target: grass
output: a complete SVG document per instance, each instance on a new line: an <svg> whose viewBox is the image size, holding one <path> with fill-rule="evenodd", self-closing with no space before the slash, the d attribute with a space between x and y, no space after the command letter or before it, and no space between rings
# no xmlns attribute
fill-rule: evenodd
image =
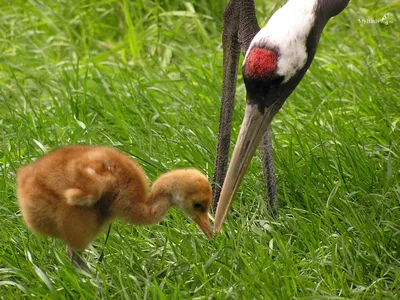
<svg viewBox="0 0 400 300"><path fill-rule="evenodd" d="M50 150L62 145L79 143L114 146L135 158L143 167L152 181L165 170L181 167L197 167L212 178L218 123L222 76L221 15L226 4L218 1L96 1L82 0L44 1L2 0L0 15L0 216L0 298L159 299L400 299L400 101L399 4L395 1L352 1L344 13L331 20L323 34L315 60L303 81L274 120L273 132L280 210L278 221L271 221L265 209L263 185L259 154L255 157L242 184L223 232L210 242L179 212L173 210L161 224L143 229L115 222L105 252L105 262L97 264L106 235L100 236L86 252L86 258L98 274L82 274L73 269L66 256L63 242L32 235L22 220L15 197L15 174L17 169ZM235 142L244 109L244 86L239 75L233 137ZM260 25L285 1L256 1ZM390 25L363 23L359 19L380 19L387 13Z"/></svg>

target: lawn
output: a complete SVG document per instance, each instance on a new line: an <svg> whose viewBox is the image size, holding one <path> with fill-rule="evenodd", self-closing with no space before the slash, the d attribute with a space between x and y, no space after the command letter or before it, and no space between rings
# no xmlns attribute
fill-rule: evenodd
<svg viewBox="0 0 400 300"><path fill-rule="evenodd" d="M244 179L222 233L210 241L179 211L171 210L167 218L158 225L141 228L114 222L106 248L104 262L97 263L106 237L103 233L84 254L93 272L86 274L75 270L69 261L62 241L37 236L29 231L22 219L16 200L16 170L52 149L64 145L77 143L114 146L139 161L151 181L165 171L180 167L197 167L212 180L218 126L222 73L222 13L227 1L201 0L197 1L59 0L0 0L0 299L36 298L41 299L321 299L400 299L400 50L400 2L393 0L353 0L344 12L330 21L323 34L314 62L302 82L273 121L272 127L280 211L277 219L272 221L267 212L259 152L254 158ZM234 120L233 147L244 112L245 88L239 74ZM256 1L259 20L261 26L284 1ZM371 22L385 17L388 24Z"/></svg>

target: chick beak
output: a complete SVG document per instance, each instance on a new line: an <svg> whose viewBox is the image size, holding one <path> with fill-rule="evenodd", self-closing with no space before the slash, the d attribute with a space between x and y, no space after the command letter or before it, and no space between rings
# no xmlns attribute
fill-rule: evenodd
<svg viewBox="0 0 400 300"><path fill-rule="evenodd" d="M197 215L197 214L192 217L193 221L198 225L201 230L202 230L209 240L213 239L213 234L212 229L208 215L205 213L206 214L201 214Z"/></svg>
<svg viewBox="0 0 400 300"><path fill-rule="evenodd" d="M236 192L239 187L244 175L257 147L271 122L274 115L272 110L267 108L263 113L258 111L257 105L251 104L246 105L245 115L241 126L237 142L233 152L232 157L222 189L216 212L214 227L214 233L219 233L223 225Z"/></svg>

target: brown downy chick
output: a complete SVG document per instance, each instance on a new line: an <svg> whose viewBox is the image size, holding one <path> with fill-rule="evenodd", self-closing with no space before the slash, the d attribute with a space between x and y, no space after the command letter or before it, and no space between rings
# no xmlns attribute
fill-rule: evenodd
<svg viewBox="0 0 400 300"><path fill-rule="evenodd" d="M211 190L209 182L202 173L194 169L175 170L162 175L155 182L151 191L148 196L148 184L144 170L126 155L108 147L80 146L76 145L64 147L49 153L33 163L18 170L17 179L17 194L21 211L25 221L32 230L41 234L62 239L66 242L69 255L74 262L84 268L84 263L77 254L83 251L98 234L116 217L131 224L142 225L157 223L164 217L171 206L177 206L183 209L201 228L208 238L212 238L212 231L207 213L209 209L211 200Z"/></svg>

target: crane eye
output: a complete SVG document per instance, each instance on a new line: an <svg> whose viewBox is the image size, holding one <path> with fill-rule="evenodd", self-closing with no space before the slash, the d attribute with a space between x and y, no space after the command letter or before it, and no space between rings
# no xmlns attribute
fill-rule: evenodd
<svg viewBox="0 0 400 300"><path fill-rule="evenodd" d="M194 203L193 206L194 209L198 211L205 212L206 208L205 207L202 203Z"/></svg>

